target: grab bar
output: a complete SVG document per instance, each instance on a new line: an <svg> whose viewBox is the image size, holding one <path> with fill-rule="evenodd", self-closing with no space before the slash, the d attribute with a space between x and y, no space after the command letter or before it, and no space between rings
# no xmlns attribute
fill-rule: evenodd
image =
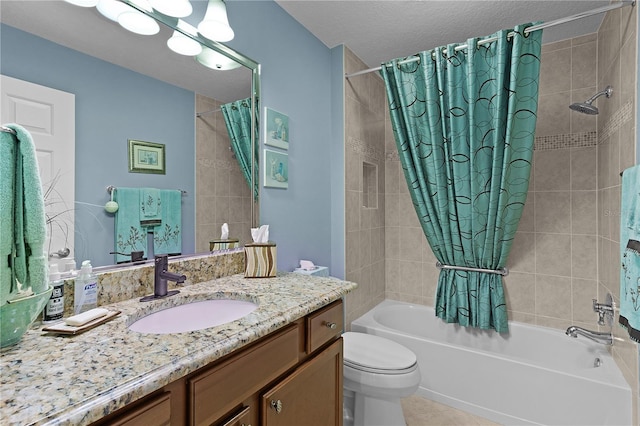
<svg viewBox="0 0 640 426"><path fill-rule="evenodd" d="M478 268L459 266L449 265L445 265L439 262L436 262L436 267L439 269L447 269L460 270L474 272L482 272L503 275L501 276L506 276L510 273L507 268L502 268L497 270Z"/></svg>

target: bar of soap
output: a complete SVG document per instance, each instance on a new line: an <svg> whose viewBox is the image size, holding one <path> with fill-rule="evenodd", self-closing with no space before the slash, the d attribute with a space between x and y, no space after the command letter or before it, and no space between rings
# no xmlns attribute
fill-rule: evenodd
<svg viewBox="0 0 640 426"><path fill-rule="evenodd" d="M83 325L96 319L106 316L110 312L106 309L102 308L95 308L88 311L69 317L64 320L67 325L74 326L78 327Z"/></svg>

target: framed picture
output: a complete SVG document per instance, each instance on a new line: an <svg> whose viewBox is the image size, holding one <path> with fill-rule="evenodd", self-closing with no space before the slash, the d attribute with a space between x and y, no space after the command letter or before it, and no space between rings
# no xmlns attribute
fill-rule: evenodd
<svg viewBox="0 0 640 426"><path fill-rule="evenodd" d="M289 146L289 117L286 115L269 108L265 108L265 144L275 147L287 150Z"/></svg>
<svg viewBox="0 0 640 426"><path fill-rule="evenodd" d="M264 186L269 187L287 189L288 187L288 155L285 153L264 149L264 165L263 169L264 171Z"/></svg>
<svg viewBox="0 0 640 426"><path fill-rule="evenodd" d="M162 174L166 174L165 161L165 145L155 143L133 140L129 140L129 173L141 173Z"/></svg>

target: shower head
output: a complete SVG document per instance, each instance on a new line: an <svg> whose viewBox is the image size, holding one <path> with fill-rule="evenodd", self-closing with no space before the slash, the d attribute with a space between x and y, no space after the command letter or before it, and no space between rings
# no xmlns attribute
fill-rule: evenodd
<svg viewBox="0 0 640 426"><path fill-rule="evenodd" d="M612 86L608 86L602 91L597 93L586 101L582 103L574 103L569 106L570 109L586 114L591 115L595 115L599 113L598 108L591 104L594 100L603 95L606 95L607 98L610 98L613 92Z"/></svg>

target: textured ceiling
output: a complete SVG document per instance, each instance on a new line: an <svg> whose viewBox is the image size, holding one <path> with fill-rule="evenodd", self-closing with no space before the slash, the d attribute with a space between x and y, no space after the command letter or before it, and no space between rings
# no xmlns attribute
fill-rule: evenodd
<svg viewBox="0 0 640 426"><path fill-rule="evenodd" d="M468 38L487 36L501 29L510 28L521 23L537 21L550 21L607 5L609 1L593 0L574 1L554 0L539 1L519 0L485 1L379 0L319 1L315 0L275 0L280 6L330 48L343 43L372 68L386 61L450 43L463 42ZM543 43L561 40L597 31L604 15L602 14L543 30Z"/></svg>

